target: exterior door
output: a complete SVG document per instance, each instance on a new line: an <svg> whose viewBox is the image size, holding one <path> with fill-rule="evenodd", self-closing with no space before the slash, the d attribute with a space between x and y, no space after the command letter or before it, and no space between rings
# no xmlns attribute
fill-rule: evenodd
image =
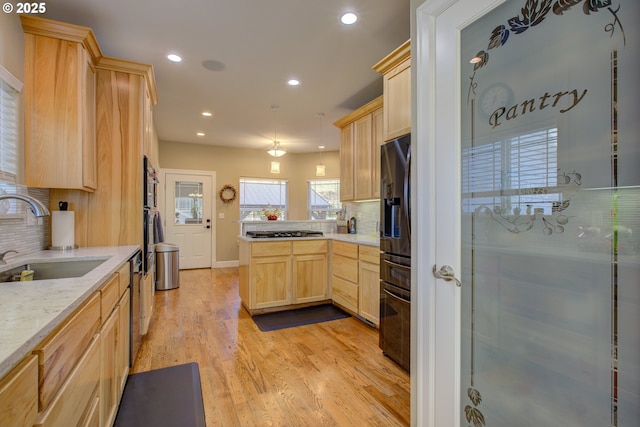
<svg viewBox="0 0 640 427"><path fill-rule="evenodd" d="M215 232L214 227L212 204L213 195L212 191L214 184L215 176L210 173L204 173L185 171L163 171L165 186L165 205L166 241L178 245L180 269L210 268L212 264L212 250Z"/></svg>
<svg viewBox="0 0 640 427"><path fill-rule="evenodd" d="M413 311L416 368L412 366L412 416L417 426L632 426L640 420L640 341L636 326L640 323L640 167L640 127L637 117L640 83L637 77L640 53L639 4L636 0L428 0L418 9L416 54L417 112L416 121L417 255L428 262L419 264L414 283L418 283Z"/></svg>

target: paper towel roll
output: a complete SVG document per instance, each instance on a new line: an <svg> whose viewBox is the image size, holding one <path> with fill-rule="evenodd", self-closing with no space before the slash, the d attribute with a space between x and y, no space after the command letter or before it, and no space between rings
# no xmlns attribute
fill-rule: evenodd
<svg viewBox="0 0 640 427"><path fill-rule="evenodd" d="M74 211L52 211L52 248L67 248L75 246L74 227Z"/></svg>

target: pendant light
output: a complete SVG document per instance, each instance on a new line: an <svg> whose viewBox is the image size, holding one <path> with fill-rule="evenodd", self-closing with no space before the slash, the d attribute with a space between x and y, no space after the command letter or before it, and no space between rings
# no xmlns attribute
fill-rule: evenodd
<svg viewBox="0 0 640 427"><path fill-rule="evenodd" d="M280 162L276 160L272 160L271 163L270 173L275 174L279 174L280 172Z"/></svg>
<svg viewBox="0 0 640 427"><path fill-rule="evenodd" d="M280 107L277 105L272 105L271 107L274 113L274 134L273 147L268 150L268 154L275 158L280 157L286 154L286 150L280 146L280 142L277 139L277 111Z"/></svg>
<svg viewBox="0 0 640 427"><path fill-rule="evenodd" d="M319 177L324 177L325 175L325 166L322 161L322 151L325 147L324 145L320 145L318 147L320 150L320 163L316 165L316 176ZM323 140L322 135L322 119L324 115L324 113L317 113L318 118L319 116L320 126L320 140L321 144L322 144Z"/></svg>

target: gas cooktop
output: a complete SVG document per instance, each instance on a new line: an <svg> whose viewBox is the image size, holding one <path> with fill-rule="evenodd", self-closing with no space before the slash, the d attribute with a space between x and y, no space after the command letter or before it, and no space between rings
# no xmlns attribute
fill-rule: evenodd
<svg viewBox="0 0 640 427"><path fill-rule="evenodd" d="M307 230L273 230L271 231L247 231L246 234L247 237L256 238L289 238L319 236L323 236L323 233L321 231Z"/></svg>

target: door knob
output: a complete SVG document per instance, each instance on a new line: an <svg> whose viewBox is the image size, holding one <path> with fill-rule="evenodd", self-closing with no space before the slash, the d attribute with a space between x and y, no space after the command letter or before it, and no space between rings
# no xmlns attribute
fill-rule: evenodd
<svg viewBox="0 0 640 427"><path fill-rule="evenodd" d="M442 279L448 282L454 280L457 287L461 287L461 282L455 277L455 273L452 267L448 265L444 265L438 270L436 265L433 265L433 276L439 279Z"/></svg>

